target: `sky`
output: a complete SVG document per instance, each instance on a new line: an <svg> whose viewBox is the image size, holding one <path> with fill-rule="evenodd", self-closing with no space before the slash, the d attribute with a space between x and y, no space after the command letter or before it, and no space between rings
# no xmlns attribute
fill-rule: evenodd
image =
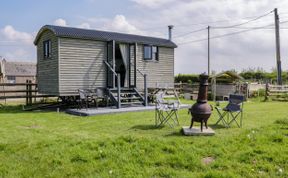
<svg viewBox="0 0 288 178"><path fill-rule="evenodd" d="M174 25L173 32L173 41L179 46L175 50L175 74L182 73L200 73L207 72L207 25L211 26L210 35L212 38L210 42L210 62L211 71L219 72L233 69L239 72L251 68L255 69L259 68L269 71L276 66L274 18L273 9L278 8L280 20L281 55L282 67L283 70L288 70L288 46L287 42L288 32L288 0L167 0L101 0L11 0L7 1L2 1L0 5L1 10L0 21L0 55L10 61L36 61L36 49L33 42L37 33L42 26L47 24L127 33L159 37L164 38L168 38L167 25ZM253 28L253 30L237 34L239 31L243 31ZM231 27L235 28L215 28L218 27ZM234 26L238 24L244 24L239 26ZM224 35L233 33L233 35Z"/></svg>

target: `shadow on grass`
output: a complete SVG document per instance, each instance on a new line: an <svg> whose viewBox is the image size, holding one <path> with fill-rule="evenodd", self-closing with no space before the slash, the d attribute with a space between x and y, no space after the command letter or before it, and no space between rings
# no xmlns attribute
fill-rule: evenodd
<svg viewBox="0 0 288 178"><path fill-rule="evenodd" d="M56 110L52 109L54 110L48 109L44 109L32 111L27 111L23 110L28 108L27 107L22 105L0 105L0 114L3 113L1 114L8 113L24 113L39 112L43 113L46 112L44 113L49 112L54 112L57 110L55 109ZM32 106L30 107L34 107L36 106Z"/></svg>
<svg viewBox="0 0 288 178"><path fill-rule="evenodd" d="M181 136L181 137L186 135L183 134L183 130L181 129L182 130L175 131L164 136L166 137L170 137Z"/></svg>
<svg viewBox="0 0 288 178"><path fill-rule="evenodd" d="M130 129L145 130L152 130L161 129L165 126L158 126L158 127L154 125L136 125L130 128Z"/></svg>
<svg viewBox="0 0 288 178"><path fill-rule="evenodd" d="M216 124L218 125L212 124L214 125L209 125L210 128L211 126L211 128L216 130L219 129L226 129L228 128L223 125Z"/></svg>
<svg viewBox="0 0 288 178"><path fill-rule="evenodd" d="M0 113L24 113L22 105L0 105Z"/></svg>

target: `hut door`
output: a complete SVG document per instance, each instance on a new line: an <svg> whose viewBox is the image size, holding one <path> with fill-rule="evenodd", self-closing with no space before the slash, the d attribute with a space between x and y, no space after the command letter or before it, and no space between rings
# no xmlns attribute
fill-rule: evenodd
<svg viewBox="0 0 288 178"><path fill-rule="evenodd" d="M130 60L129 73L129 87L132 88L136 87L136 54L137 56L136 51L136 44L132 44L134 45L130 45L129 52L130 50L130 54L129 56Z"/></svg>
<svg viewBox="0 0 288 178"><path fill-rule="evenodd" d="M107 61L115 72L115 41L113 40L114 41L109 41L107 44ZM112 71L108 68L108 65L107 67L107 87L110 88L115 88L115 76Z"/></svg>

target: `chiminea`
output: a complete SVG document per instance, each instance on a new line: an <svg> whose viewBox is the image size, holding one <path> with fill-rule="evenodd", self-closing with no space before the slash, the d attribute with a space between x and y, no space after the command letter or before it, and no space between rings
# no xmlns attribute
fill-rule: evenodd
<svg viewBox="0 0 288 178"><path fill-rule="evenodd" d="M206 129L208 129L207 122L211 114L211 107L207 102L208 84L208 78L209 76L205 73L204 73L199 76L200 82L199 90L198 94L197 103L194 104L189 110L192 116L190 128L190 130L193 126L194 121L197 122L201 122L201 132L203 132L203 122L205 123Z"/></svg>

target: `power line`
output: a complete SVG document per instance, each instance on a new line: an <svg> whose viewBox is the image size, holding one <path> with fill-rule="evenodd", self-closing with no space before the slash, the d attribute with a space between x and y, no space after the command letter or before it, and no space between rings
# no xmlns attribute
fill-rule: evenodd
<svg viewBox="0 0 288 178"><path fill-rule="evenodd" d="M263 15L259 16L255 18L242 23L237 24L229 26L220 26L216 27L218 26L212 27L214 26L210 27L216 29L219 28L217 29L223 28L221 29L225 28L229 28L241 26L252 22L255 21L256 21L266 16L271 14L273 11L270 11L270 12Z"/></svg>
<svg viewBox="0 0 288 178"><path fill-rule="evenodd" d="M202 31L206 30L208 28L203 28L201 29L200 29L189 32L178 35L177 35L172 38L177 38L189 35L190 34L196 33Z"/></svg>
<svg viewBox="0 0 288 178"><path fill-rule="evenodd" d="M271 11L267 13L260 16L257 16L257 17L242 23L230 26L214 27L213 26L210 28L216 29L231 28L241 26L249 23L260 19L266 16L271 14L274 11ZM176 38L186 36L190 34L202 31L208 29L206 28L202 29L204 28L193 31L181 34L177 36L177 35L173 38Z"/></svg>
<svg viewBox="0 0 288 178"><path fill-rule="evenodd" d="M260 26L248 27L241 27L238 26L234 27L228 27L224 29L226 29L230 28L231 29L253 29L257 28L266 29L276 29L274 27L268 28L262 28L262 26L258 27ZM288 22L288 20L284 21L283 21L278 24L284 24ZM280 26L280 29L287 29L287 27L283 27L281 28ZM215 28L216 30L219 29L223 29L221 28ZM271 24L272 27L274 24Z"/></svg>
<svg viewBox="0 0 288 178"><path fill-rule="evenodd" d="M262 16L264 17L268 15L274 11L272 11L268 13L260 16L253 16L245 17L237 19L222 20L207 22L198 23L183 25L174 25L178 27L183 27L197 25L202 25L215 23L222 22L226 22L238 20L242 20L254 18L262 18Z"/></svg>
<svg viewBox="0 0 288 178"><path fill-rule="evenodd" d="M261 17L262 18L261 16L266 16L272 12L274 11L272 11L268 13L260 16L249 16L241 18L237 18L225 20L221 20L211 21L203 22L188 24L174 24L175 27L180 28L190 26L195 26L211 24L216 23L229 22L237 20L239 21L240 20L245 20L253 18L257 18ZM140 30L147 31L157 29L162 29L167 28L164 24L163 26L158 26L152 27L150 28L142 29ZM285 12L284 14L286 14Z"/></svg>
<svg viewBox="0 0 288 178"><path fill-rule="evenodd" d="M214 36L209 39L212 39L223 38L223 37L235 35L242 33L243 33L255 30L262 29L266 27L268 27L273 25L275 24L272 24L264 26L260 27L257 27L245 30L235 32L223 34L223 35ZM206 41L208 40L206 37L205 39L201 39L197 40L184 42L182 43L178 43L178 45L182 45L194 43L199 42ZM288 21L284 21L284 22L281 23L283 24L288 22Z"/></svg>

